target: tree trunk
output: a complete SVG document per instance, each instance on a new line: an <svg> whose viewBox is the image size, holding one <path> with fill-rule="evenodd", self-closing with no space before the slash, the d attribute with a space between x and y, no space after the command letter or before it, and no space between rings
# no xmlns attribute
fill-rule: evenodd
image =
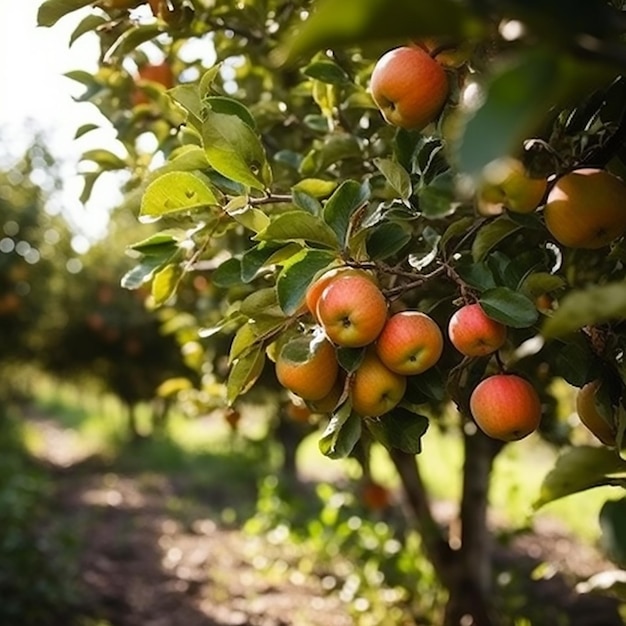
<svg viewBox="0 0 626 626"><path fill-rule="evenodd" d="M481 431L471 435L464 434L465 456L463 475L463 492L460 510L461 526L461 546L459 550L452 549L443 530L433 517L431 508L415 457L397 450L390 451L390 455L398 473L408 502L421 535L426 555L431 562L441 583L450 592L443 626L457 626L464 624L475 626L495 626L499 623L490 605L490 594L492 578L492 562L491 539L487 524L488 490L493 461L503 444L486 437Z"/></svg>
<svg viewBox="0 0 626 626"><path fill-rule="evenodd" d="M425 549L426 555L431 562L440 581L448 590L454 585L454 564L456 560L456 555L450 546L442 529L433 517L431 508L427 493L420 474L415 455L405 453L392 448L389 453L399 475L408 504L412 512Z"/></svg>
<svg viewBox="0 0 626 626"><path fill-rule="evenodd" d="M457 626L464 621L475 626L493 626L500 623L490 604L493 577L492 570L492 536L487 525L488 495L491 474L495 457L501 449L503 444L488 437L478 430L473 433L464 432L465 460L463 470L463 488L460 508L461 528L461 546L458 554L459 560L454 587L450 589L450 595L446 613L445 626Z"/></svg>

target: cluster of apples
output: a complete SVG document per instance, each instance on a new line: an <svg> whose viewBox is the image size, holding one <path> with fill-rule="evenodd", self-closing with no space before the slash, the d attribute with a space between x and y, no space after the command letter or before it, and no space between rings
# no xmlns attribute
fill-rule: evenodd
<svg viewBox="0 0 626 626"><path fill-rule="evenodd" d="M316 412L329 413L349 397L354 412L362 416L377 417L390 411L400 403L406 391L407 377L421 374L438 363L444 348L444 336L438 324L428 314L415 310L404 310L390 314L388 304L373 275L353 267L330 270L312 283L306 294L306 307L317 323L316 330L292 339L283 345L276 358L276 375L282 385L304 401ZM535 390L526 380L517 375L500 373L487 377L472 392L470 402L471 413L478 426L487 434L495 438L506 440L520 439L536 429L541 418L541 403ZM450 319L447 330L451 344L466 357L480 357L494 353L504 345L508 332L504 325L488 317L478 303L470 303L459 308ZM364 348L362 360L349 377L339 364L336 350L343 348Z"/></svg>
<svg viewBox="0 0 626 626"><path fill-rule="evenodd" d="M362 416L377 417L393 409L405 395L408 376L424 372L437 362L443 350L443 336L436 322L426 314L415 310L401 311L390 315L387 301L373 275L363 270L345 267L331 270L312 283L306 293L305 306L317 323L315 331L292 339L282 347L276 358L276 372L279 382L293 393L303 399L317 412L331 412L348 394L354 411ZM346 386L346 374L340 366L337 357L337 348L364 349L361 361Z"/></svg>

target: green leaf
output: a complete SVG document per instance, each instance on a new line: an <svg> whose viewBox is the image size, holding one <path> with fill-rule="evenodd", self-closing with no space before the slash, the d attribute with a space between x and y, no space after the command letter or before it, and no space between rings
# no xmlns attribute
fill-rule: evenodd
<svg viewBox="0 0 626 626"><path fill-rule="evenodd" d="M331 265L336 261L336 255L327 251L304 249L285 264L278 276L276 284L279 304L286 315L292 315L301 307L304 302L307 289L317 274Z"/></svg>
<svg viewBox="0 0 626 626"><path fill-rule="evenodd" d="M171 257L171 253L167 253L162 255L147 256L136 266L127 272L121 279L121 287L128 289L136 289L140 287L151 279L157 269L167 263Z"/></svg>
<svg viewBox="0 0 626 626"><path fill-rule="evenodd" d="M330 181L322 179L312 178L304 178L292 187L292 191L297 191L302 192L319 200L326 198L334 192L338 185L336 181Z"/></svg>
<svg viewBox="0 0 626 626"><path fill-rule="evenodd" d="M411 241L411 235L401 224L394 222L383 222L370 230L368 235L366 244L368 256L372 259L377 260L383 260L394 255L404 248Z"/></svg>
<svg viewBox="0 0 626 626"><path fill-rule="evenodd" d="M347 159L363 160L363 156L360 143L356 137L347 133L336 133L327 137L323 145L310 151L303 159L299 167L299 172L304 176L313 176L323 172L332 165Z"/></svg>
<svg viewBox="0 0 626 626"><path fill-rule="evenodd" d="M412 412L402 408L396 408L391 412L375 419L367 418L366 423L374 438L387 448L395 448L409 454L418 454L422 451L421 439L429 427L429 421L427 417Z"/></svg>
<svg viewBox="0 0 626 626"><path fill-rule="evenodd" d="M332 459L346 458L352 450L361 436L362 426L362 420L356 413L352 412L352 408L349 402L347 402L341 406L337 412L333 414L326 428L319 441L319 446L321 453Z"/></svg>
<svg viewBox="0 0 626 626"><path fill-rule="evenodd" d="M338 347L336 351L338 361L342 369L349 373L355 372L362 362L365 355L366 349L364 348L356 348Z"/></svg>
<svg viewBox="0 0 626 626"><path fill-rule="evenodd" d="M89 123L81 125L75 132L74 138L77 139L88 133L92 131L101 128L96 124Z"/></svg>
<svg viewBox="0 0 626 626"><path fill-rule="evenodd" d="M314 197L304 192L294 188L292 191L293 204L297 207L313 215L320 215L322 212L322 205L320 201Z"/></svg>
<svg viewBox="0 0 626 626"><path fill-rule="evenodd" d="M262 372L265 362L265 351L262 345L255 346L234 362L229 373L227 384L227 399L230 405L241 395L247 392L254 384Z"/></svg>
<svg viewBox="0 0 626 626"><path fill-rule="evenodd" d="M241 275L241 261L238 259L233 257L225 261L212 273L211 278L212 283L216 286L226 288L239 285L243 282Z"/></svg>
<svg viewBox="0 0 626 626"><path fill-rule="evenodd" d="M263 242L246 251L242 256L241 263L241 279L246 283L252 281L265 266L275 253L283 247L269 244L271 243Z"/></svg>
<svg viewBox="0 0 626 626"><path fill-rule="evenodd" d="M84 34L95 30L107 22L107 21L103 16L95 14L90 14L81 20L81 21L71 34L69 44L71 46L79 38Z"/></svg>
<svg viewBox="0 0 626 626"><path fill-rule="evenodd" d="M332 228L336 235L339 242L344 246L347 244L347 240L350 230L351 218L356 211L367 203L370 194L369 185L366 183L361 184L352 180L345 180L330 197L324 206L322 215L325 222Z"/></svg>
<svg viewBox="0 0 626 626"><path fill-rule="evenodd" d="M521 228L520 226L504 216L501 216L488 223L478 230L472 246L472 256L475 262L483 260L488 253L492 249L507 237Z"/></svg>
<svg viewBox="0 0 626 626"><path fill-rule="evenodd" d="M289 211L276 217L265 230L257 234L253 239L263 241L305 241L336 249L340 246L333 230L319 218L303 211Z"/></svg>
<svg viewBox="0 0 626 626"><path fill-rule="evenodd" d="M125 169L127 165L126 161L109 150L101 149L92 149L85 152L81 155L81 160L92 161L98 164L102 170L116 170Z"/></svg>
<svg viewBox="0 0 626 626"><path fill-rule="evenodd" d="M248 229L256 233L262 231L269 225L270 221L269 217L260 210L250 205L249 200L247 196L239 196L230 200L223 210L239 223Z"/></svg>
<svg viewBox="0 0 626 626"><path fill-rule="evenodd" d="M107 51L105 55L105 61L110 62L116 58L121 59L141 45L157 37L163 32L161 27L157 24L141 24L132 27L124 31Z"/></svg>
<svg viewBox="0 0 626 626"><path fill-rule="evenodd" d="M420 211L428 219L436 219L444 217L453 213L459 205L456 199L455 178L453 172L449 170L436 175L428 185L420 187L417 193Z"/></svg>
<svg viewBox="0 0 626 626"><path fill-rule="evenodd" d="M412 193L412 183L408 172L398 163L390 159L380 158L375 158L374 163L379 170L383 175L389 184L398 194L399 198L407 202Z"/></svg>
<svg viewBox="0 0 626 626"><path fill-rule="evenodd" d="M568 449L558 457L555 467L546 475L543 481L538 499L532 504L535 511L544 505L560 498L592 488L605 485L623 484L626 473L626 461L622 460L615 451L605 447L580 446Z"/></svg>
<svg viewBox="0 0 626 626"><path fill-rule="evenodd" d="M184 84L175 86L167 91L171 98L186 110L189 115L189 121L198 129L202 128L203 107L198 90L196 85L188 84Z"/></svg>
<svg viewBox="0 0 626 626"><path fill-rule="evenodd" d="M211 92L215 80L219 75L222 67L222 63L218 63L205 71L200 80L198 91L200 98L203 99L207 98Z"/></svg>
<svg viewBox="0 0 626 626"><path fill-rule="evenodd" d="M284 324L284 320L276 317L272 318L268 317L261 320L250 319L245 323L241 325L235 334L230 348L228 361L230 365L247 351L257 344L264 347L269 340L271 340L276 331L282 328Z"/></svg>
<svg viewBox="0 0 626 626"><path fill-rule="evenodd" d="M590 287L584 290L572 291L562 298L557 309L551 317L545 320L541 330L542 335L547 338L560 337L580 329L585 326L598 324L626 317L626 281L604 285Z"/></svg>
<svg viewBox="0 0 626 626"><path fill-rule="evenodd" d="M176 212L196 210L218 204L217 199L206 177L199 173L195 174L188 172L177 171L164 174L149 184L144 193L141 201L140 216L151 217L159 217Z"/></svg>
<svg viewBox="0 0 626 626"><path fill-rule="evenodd" d="M570 384L576 387L582 387L589 379L590 370L593 364L593 355L588 344L585 340L575 342L571 342L564 345L558 345L554 363L555 367L555 373L560 376Z"/></svg>
<svg viewBox="0 0 626 626"><path fill-rule="evenodd" d="M342 85L349 83L350 79L345 70L330 60L324 60L322 61L315 61L311 63L302 70L307 77L329 84Z"/></svg>
<svg viewBox="0 0 626 626"><path fill-rule="evenodd" d="M271 171L267 162L265 151L258 136L238 115L231 115L210 111L202 125L202 133L204 148L210 165L222 175L232 180L256 189L263 190L271 184Z"/></svg>
<svg viewBox="0 0 626 626"><path fill-rule="evenodd" d="M459 237L466 235L471 226L477 221L473 216L466 216L452 222L446 229L441 237L440 244L441 249L445 249L445 248L449 242Z"/></svg>
<svg viewBox="0 0 626 626"><path fill-rule="evenodd" d="M626 567L626 498L622 498L618 500L610 500L604 503L599 515L599 520L602 531L601 541L604 548L612 560L619 564L622 567Z"/></svg>
<svg viewBox="0 0 626 626"><path fill-rule="evenodd" d="M565 280L559 276L545 272L533 272L527 276L522 282L520 286L520 290L531 298L560 289L566 286Z"/></svg>
<svg viewBox="0 0 626 626"><path fill-rule="evenodd" d="M139 252L146 255L153 254L159 254L167 248L173 252L176 250L179 242L186 238L184 231L174 230L166 230L154 234L140 241L130 245L129 249Z"/></svg>
<svg viewBox="0 0 626 626"><path fill-rule="evenodd" d="M240 308L240 313L252 319L257 320L262 317L273 317L280 318L281 323L285 317L279 305L277 291L273 286L255 291L244 299L241 303Z"/></svg>
<svg viewBox="0 0 626 626"><path fill-rule="evenodd" d="M155 274L152 282L151 293L156 306L160 306L166 303L175 293L180 280L183 274L182 269L178 263L170 263L160 270Z"/></svg>
<svg viewBox="0 0 626 626"><path fill-rule="evenodd" d="M254 131L256 128L256 122L250 110L243 104L237 100L222 96L209 96L202 101L209 109L215 113L230 115L235 115Z"/></svg>
<svg viewBox="0 0 626 626"><path fill-rule="evenodd" d="M439 0L435 11L431 2L423 0L396 0L392 5L386 0L323 0L315 4L315 10L301 28L290 30L288 39L279 50L279 61L287 56L291 62L302 55L307 56L313 51L336 48L345 49L353 44L361 45L367 41L393 40L398 41L415 38L420 35L447 34L454 38L461 37L471 31L475 32L480 26L465 6L453 0Z"/></svg>
<svg viewBox="0 0 626 626"><path fill-rule="evenodd" d="M493 319L513 328L525 328L533 325L538 320L538 312L533 302L524 295L506 287L497 287L486 291L480 297L479 302L485 313Z"/></svg>
<svg viewBox="0 0 626 626"><path fill-rule="evenodd" d="M76 10L86 6L92 4L93 0L48 0L39 5L37 16L37 25L48 27L52 26L60 19L66 15Z"/></svg>

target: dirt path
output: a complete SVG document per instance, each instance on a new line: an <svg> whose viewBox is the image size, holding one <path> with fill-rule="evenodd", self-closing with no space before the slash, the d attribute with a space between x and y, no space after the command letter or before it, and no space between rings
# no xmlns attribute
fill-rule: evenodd
<svg viewBox="0 0 626 626"><path fill-rule="evenodd" d="M180 514L186 505L176 481L158 473L124 474L90 457L73 431L61 428L56 421L31 415L44 442L40 456L57 478L57 515L74 529L81 545L79 567L85 610L91 617L108 620L98 626L351 626L355 623L336 595L326 592L318 578L303 576L267 544L220 520L216 513L228 500L228 494L209 491L201 498L193 497L193 514ZM576 544L555 526L543 525L534 532L521 535L496 553L499 568L527 572L527 582L520 590L522 598L529 593L546 619L532 623L538 626L557 626L550 613L556 608L569 614L568 626L621 626L615 603L604 597L575 594L571 582L574 578L593 574L609 565L592 548ZM549 562L555 570L545 580L533 581L532 572L541 561ZM267 566L274 559L285 564L281 575L268 574ZM442 507L438 514L445 517L447 507Z"/></svg>

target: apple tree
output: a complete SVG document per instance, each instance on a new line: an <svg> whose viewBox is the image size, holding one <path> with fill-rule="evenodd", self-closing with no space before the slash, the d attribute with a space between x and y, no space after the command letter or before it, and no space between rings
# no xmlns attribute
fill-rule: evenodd
<svg viewBox="0 0 626 626"><path fill-rule="evenodd" d="M383 295L388 317L408 310L426 315L441 331L441 347L426 370L401 375L399 398L382 410L364 402L357 389L372 391L387 375L384 365L362 385L364 368L382 356L377 336L360 344L333 337L339 392L321 411L320 453L335 459L360 454L375 442L389 450L427 554L449 596L444 623L496 623L490 536L486 525L489 479L496 456L508 442L532 431L564 449L538 496L536 507L568 494L601 485L622 486L626 465L620 454L625 427L624 368L626 293L624 278L626 91L625 17L621 0L592 0L575 6L556 0L541 3L480 1L358 0L208 2L201 0L162 0L151 3L73 0L46 0L39 9L39 24L49 27L72 11L90 6L71 38L97 35L102 49L98 72L68 74L86 87L82 99L96 105L115 127L124 157L100 146L86 153L86 198L103 172L127 171L126 202L143 222L158 222L158 230L129 246L138 263L121 279L125 288L150 288L152 305L163 308L184 337L182 349L205 351L198 363L203 394L213 393L228 411L253 394L279 407L295 399L276 379L275 365L287 360L292 371L309 364L332 332L322 304L335 282L323 289L314 311L307 308L307 294L330 269L346 287L357 272ZM434 518L418 467L423 435L449 418L451 406L464 443L463 492L460 504L461 546L454 550ZM554 379L585 391L578 403L581 420L604 441L576 447L569 443L570 426L557 418ZM390 48L418 49L417 60L373 83L377 62ZM446 79L420 80L426 98L417 98L404 70L420 65ZM609 503L603 513L605 527L618 530L626 500ZM353 313L370 302L358 288L342 295ZM451 328L450 321L463 308L476 305L478 313ZM427 107L428 119L415 128L410 107ZM320 372L314 369L302 376L310 388ZM396 340L395 357L406 340ZM486 351L466 347L478 342Z"/></svg>

